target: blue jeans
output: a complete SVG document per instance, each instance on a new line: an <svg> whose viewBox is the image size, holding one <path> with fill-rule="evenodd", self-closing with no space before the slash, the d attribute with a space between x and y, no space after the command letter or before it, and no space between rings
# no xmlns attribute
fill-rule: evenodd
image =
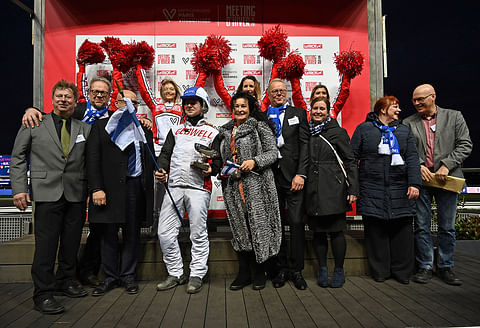
<svg viewBox="0 0 480 328"><path fill-rule="evenodd" d="M437 264L438 268L454 267L453 257L456 243L455 228L457 197L456 193L437 188L422 187L420 190L420 196L416 201L417 217L415 221L415 237L416 259L420 268L431 270L433 267L434 254L430 228L432 216L431 215L431 206L432 198L435 197L437 209L438 233L438 259Z"/></svg>

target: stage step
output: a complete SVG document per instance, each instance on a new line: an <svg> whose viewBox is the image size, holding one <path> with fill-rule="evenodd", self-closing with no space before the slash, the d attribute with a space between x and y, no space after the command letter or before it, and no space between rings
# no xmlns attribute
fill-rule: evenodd
<svg viewBox="0 0 480 328"><path fill-rule="evenodd" d="M0 283L9 282L31 282L31 275L30 270L34 252L34 235L27 235L21 238L0 244ZM230 242L231 234L222 232L212 232L210 236L209 277L234 277L237 269L237 259ZM142 236L140 261L137 270L137 276L139 280L160 280L166 276L166 272L159 243L156 237ZM368 265L366 258L363 235L355 231L346 235L347 243L347 251L344 268L347 275L364 275L368 273ZM307 240L305 254L305 265L304 274L307 278L316 276L318 268L311 242L311 233L307 231ZM190 258L190 243L188 239L188 232L180 233L180 243L186 269ZM329 271L333 272L333 257L329 249ZM82 239L81 252L85 243L86 235Z"/></svg>

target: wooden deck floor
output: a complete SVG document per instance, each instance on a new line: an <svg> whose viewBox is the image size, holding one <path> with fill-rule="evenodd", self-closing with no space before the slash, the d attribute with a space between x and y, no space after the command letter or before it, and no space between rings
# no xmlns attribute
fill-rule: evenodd
<svg viewBox="0 0 480 328"><path fill-rule="evenodd" d="M0 327L208 327L373 327L480 326L480 258L456 254L456 273L465 282L461 287L448 286L435 277L430 283L423 285L413 283L402 285L390 279L383 283L377 283L365 276L350 276L342 289L319 288L312 276L307 280L309 287L306 291L298 291L291 283L277 290L269 283L263 291L254 291L248 287L236 292L228 290L230 279L216 278L205 284L200 294L188 295L183 285L167 292L156 292L156 282L141 282L138 295L129 295L119 288L108 293L103 297L87 297L79 299L57 297L66 307L66 313L59 315L42 315L33 309L32 283L10 284L0 284Z"/></svg>

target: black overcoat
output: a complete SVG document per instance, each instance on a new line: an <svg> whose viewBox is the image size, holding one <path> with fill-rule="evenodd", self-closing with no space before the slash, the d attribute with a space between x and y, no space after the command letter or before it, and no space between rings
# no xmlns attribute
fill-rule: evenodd
<svg viewBox="0 0 480 328"><path fill-rule="evenodd" d="M309 144L309 166L306 184L305 205L308 216L321 216L344 213L352 209L347 200L347 194L358 196L358 178L357 167L350 144L350 139L345 129L341 128L336 120L333 119L326 123L320 134L331 143L344 163L348 179L349 187L348 188L344 175L336 158L330 146L319 136L311 136Z"/></svg>
<svg viewBox="0 0 480 328"><path fill-rule="evenodd" d="M126 182L127 178L128 148L122 151L111 141L110 137L104 129L109 119L101 119L95 121L92 127L91 133L87 141L87 166L88 188L90 196L89 211L89 221L96 223L125 223L127 186ZM145 144L141 143L142 171L141 179L144 198L141 196L138 206L141 217L142 226L148 226L152 224L153 210L153 179L154 165L151 157ZM107 199L106 206L94 206L91 195L93 191L100 189L105 191ZM143 128L149 147L153 152L153 137L151 131Z"/></svg>

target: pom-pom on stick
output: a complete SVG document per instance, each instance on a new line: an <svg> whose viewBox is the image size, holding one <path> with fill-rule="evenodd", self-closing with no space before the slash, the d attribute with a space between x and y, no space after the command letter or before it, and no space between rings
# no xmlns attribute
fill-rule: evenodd
<svg viewBox="0 0 480 328"><path fill-rule="evenodd" d="M210 74L221 70L229 61L229 56L231 51L230 42L221 36L209 35L203 44L197 45L194 48L193 55L191 63L196 73L203 73Z"/></svg>
<svg viewBox="0 0 480 328"><path fill-rule="evenodd" d="M96 43L90 42L87 38L82 44L79 49L77 55L77 64L95 64L103 62L105 59L105 55L101 47Z"/></svg>
<svg viewBox="0 0 480 328"><path fill-rule="evenodd" d="M273 62L277 62L285 56L290 47L290 45L287 40L288 36L280 27L280 25L277 25L266 31L257 43L259 47L259 52L262 57Z"/></svg>
<svg viewBox="0 0 480 328"><path fill-rule="evenodd" d="M129 45L128 50L128 56L131 60L131 66L135 66L139 62L143 69L148 70L153 66L154 59L154 55L155 51L153 47L149 45L145 40L140 42L134 42Z"/></svg>
<svg viewBox="0 0 480 328"><path fill-rule="evenodd" d="M99 45L104 48L108 55L113 67L124 73L125 73L129 70L131 66L130 59L128 56L128 47L121 42L119 38L111 37L106 37Z"/></svg>
<svg viewBox="0 0 480 328"><path fill-rule="evenodd" d="M361 74L363 68L364 60L363 56L360 52L353 50L347 51L341 51L338 55L334 54L335 57L334 62L338 71L343 75L347 76L350 80L357 76Z"/></svg>
<svg viewBox="0 0 480 328"><path fill-rule="evenodd" d="M286 57L281 60L278 66L278 71L280 79L285 79L290 80L294 78L301 79L304 73L305 63L297 50L293 51Z"/></svg>

